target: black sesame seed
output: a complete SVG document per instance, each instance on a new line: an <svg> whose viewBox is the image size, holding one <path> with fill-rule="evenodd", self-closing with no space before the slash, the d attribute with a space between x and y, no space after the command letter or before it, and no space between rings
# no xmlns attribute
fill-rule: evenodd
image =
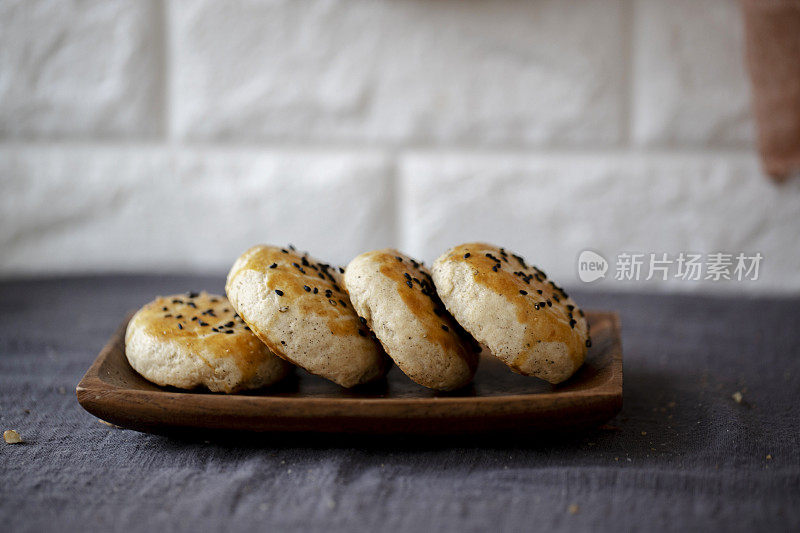
<svg viewBox="0 0 800 533"><path fill-rule="evenodd" d="M306 257L302 257L301 260L302 265L305 266L309 266L309 263Z"/></svg>
<svg viewBox="0 0 800 533"><path fill-rule="evenodd" d="M215 327L210 328L213 330L211 331L218 332L220 331Z"/></svg>
<svg viewBox="0 0 800 533"><path fill-rule="evenodd" d="M216 303L220 301L216 298L214 298L210 300L212 303Z"/></svg>
<svg viewBox="0 0 800 533"><path fill-rule="evenodd" d="M343 269L345 268L339 267L339 269L338 269L340 274L344 274L345 270Z"/></svg>
<svg viewBox="0 0 800 533"><path fill-rule="evenodd" d="M196 309L197 307L195 303L193 302L188 302L187 305L191 307Z"/></svg>
<svg viewBox="0 0 800 533"><path fill-rule="evenodd" d="M163 307L162 308L163 311L167 311L169 309L165 306Z"/></svg>
<svg viewBox="0 0 800 533"><path fill-rule="evenodd" d="M278 289L275 289L275 293L279 296L283 296L284 294L284 292Z"/></svg>
<svg viewBox="0 0 800 533"><path fill-rule="evenodd" d="M230 321L225 324L224 325L229 328L234 326L234 322L232 321Z"/></svg>
<svg viewBox="0 0 800 533"><path fill-rule="evenodd" d="M339 299L338 301L343 307L347 308L347 306L345 302L343 300Z"/></svg>
<svg viewBox="0 0 800 533"><path fill-rule="evenodd" d="M411 275L407 272L405 272L404 275L405 278L409 280L413 279L412 278Z"/></svg>
<svg viewBox="0 0 800 533"><path fill-rule="evenodd" d="M244 329L248 331L250 331L250 330L249 326L244 326Z"/></svg>
<svg viewBox="0 0 800 533"><path fill-rule="evenodd" d="M402 262L403 261L402 257L398 256L396 256L396 258L398 262Z"/></svg>
<svg viewBox="0 0 800 533"><path fill-rule="evenodd" d="M188 298L195 298L200 295L196 292L189 292L188 294Z"/></svg>
<svg viewBox="0 0 800 533"><path fill-rule="evenodd" d="M569 322L570 327L573 328L577 322L573 319L572 318Z"/></svg>
<svg viewBox="0 0 800 533"><path fill-rule="evenodd" d="M281 339L281 344L284 345L286 345L286 342L282 340Z"/></svg>
<svg viewBox="0 0 800 533"><path fill-rule="evenodd" d="M194 317L192 317L191 321L197 321L198 319L196 316Z"/></svg>
<svg viewBox="0 0 800 533"><path fill-rule="evenodd" d="M469 253L465 253L463 257L465 258L463 259L466 259L470 257L471 255L471 253L467 252Z"/></svg>
<svg viewBox="0 0 800 533"><path fill-rule="evenodd" d="M165 314L164 316L165 318L172 317L172 314Z"/></svg>
<svg viewBox="0 0 800 533"><path fill-rule="evenodd" d="M413 282L411 280L407 280L405 283L409 288L413 288Z"/></svg>
<svg viewBox="0 0 800 533"><path fill-rule="evenodd" d="M534 309L537 310L539 310L540 309L540 305L537 303L534 304Z"/></svg>
<svg viewBox="0 0 800 533"><path fill-rule="evenodd" d="M293 251L296 251L296 249L293 244L289 243L288 246L289 249Z"/></svg>
<svg viewBox="0 0 800 533"><path fill-rule="evenodd" d="M174 316L176 317L174 318L178 319L183 318L183 315L181 314L179 314Z"/></svg>
<svg viewBox="0 0 800 533"><path fill-rule="evenodd" d="M334 299L329 299L329 303L334 306L336 306L336 304L337 306L336 301L332 300Z"/></svg>
<svg viewBox="0 0 800 533"><path fill-rule="evenodd" d="M183 327L182 324L179 323L178 325L178 329L181 329L182 331Z"/></svg>
<svg viewBox="0 0 800 533"><path fill-rule="evenodd" d="M228 330L224 332L227 334L232 334L235 332L232 330Z"/></svg>
<svg viewBox="0 0 800 533"><path fill-rule="evenodd" d="M446 331L450 331L449 330L448 326L447 326L443 324L441 326L442 330Z"/></svg>
<svg viewBox="0 0 800 533"><path fill-rule="evenodd" d="M552 302L550 300L546 300L548 301L546 302L548 306L548 307L552 307Z"/></svg>
<svg viewBox="0 0 800 533"><path fill-rule="evenodd" d="M180 303L184 303L183 300L179 299L173 299L172 302L173 304Z"/></svg>
<svg viewBox="0 0 800 533"><path fill-rule="evenodd" d="M574 305L570 304L569 304L565 307L570 311L574 310Z"/></svg>
<svg viewBox="0 0 800 533"><path fill-rule="evenodd" d="M309 286L305 285L303 287L306 292L311 292L311 288Z"/></svg>
<svg viewBox="0 0 800 533"><path fill-rule="evenodd" d="M313 294L317 294L318 292L318 288L316 287L314 287L313 292Z"/></svg>
<svg viewBox="0 0 800 533"><path fill-rule="evenodd" d="M522 295L527 295L528 293L527 291L523 290L519 290L519 293Z"/></svg>
<svg viewBox="0 0 800 533"><path fill-rule="evenodd" d="M278 266L277 263L272 263L274 264L271 264L269 268L272 269L276 268Z"/></svg>
<svg viewBox="0 0 800 533"><path fill-rule="evenodd" d="M363 317L359 317L359 321L364 325L368 324L367 323L366 319Z"/></svg>
<svg viewBox="0 0 800 533"><path fill-rule="evenodd" d="M542 293L544 292L540 289L536 289L538 290L536 292L540 295L544 294Z"/></svg>
<svg viewBox="0 0 800 533"><path fill-rule="evenodd" d="M281 249L281 252L285 254L286 254L290 253L285 249Z"/></svg>

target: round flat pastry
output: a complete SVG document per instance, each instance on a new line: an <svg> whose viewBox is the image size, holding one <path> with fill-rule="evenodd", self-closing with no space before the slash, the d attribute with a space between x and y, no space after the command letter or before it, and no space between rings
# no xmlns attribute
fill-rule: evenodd
<svg viewBox="0 0 800 533"><path fill-rule="evenodd" d="M342 282L342 271L293 249L259 245L250 249L238 258L228 274L226 292L235 309L252 330L274 353L312 373L330 380L344 387L350 387L379 378L386 372L387 359L380 346L358 318Z"/></svg>
<svg viewBox="0 0 800 533"><path fill-rule="evenodd" d="M461 325L515 372L544 379L555 384L565 381L583 364L590 342L588 325L583 313L560 287L548 279L543 271L525 262L523 258L498 247L482 243L468 243L452 248L437 259L433 265L432 274L438 294L450 312Z"/></svg>
<svg viewBox="0 0 800 533"><path fill-rule="evenodd" d="M407 376L418 384L437 390L453 390L464 386L472 380L478 363L478 350L476 344L445 310L436 293L430 274L423 264L393 249L385 249L361 254L352 260L346 269L344 280L355 310L375 334L387 353Z"/></svg>
<svg viewBox="0 0 800 533"><path fill-rule="evenodd" d="M228 393L270 385L281 379L289 372L291 365L274 355L248 328L225 297L202 292L159 297L139 310L128 324L125 340L126 355L132 367L146 379L158 385L189 389L204 385L211 391Z"/></svg>

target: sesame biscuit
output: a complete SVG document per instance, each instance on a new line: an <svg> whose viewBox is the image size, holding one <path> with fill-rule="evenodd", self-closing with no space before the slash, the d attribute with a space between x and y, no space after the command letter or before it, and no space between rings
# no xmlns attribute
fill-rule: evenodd
<svg viewBox="0 0 800 533"><path fill-rule="evenodd" d="M478 363L477 345L447 312L438 297L428 270L423 264L393 249L384 249L361 254L352 260L345 271L344 280L356 311L375 334L387 353L407 376L420 385L437 390L453 390L464 386L472 380Z"/></svg>
<svg viewBox="0 0 800 533"><path fill-rule="evenodd" d="M292 366L273 354L248 328L225 297L202 292L159 297L139 310L129 322L125 337L126 355L132 367L146 379L158 385L189 389L204 385L211 391L228 393L270 385L283 378Z"/></svg>
<svg viewBox="0 0 800 533"><path fill-rule="evenodd" d="M282 248L258 244L238 258L228 274L226 292L235 309L258 337L277 355L315 374L330 380L344 387L350 387L379 378L386 372L387 358L367 328L361 324L342 282L343 269L338 269L297 251L292 247Z"/></svg>
<svg viewBox="0 0 800 533"><path fill-rule="evenodd" d="M583 364L590 342L588 325L583 313L560 287L548 279L543 271L525 262L523 258L498 247L482 243L469 243L453 247L434 262L432 275L438 293L447 308L461 325L515 372L544 379L555 384L565 381Z"/></svg>

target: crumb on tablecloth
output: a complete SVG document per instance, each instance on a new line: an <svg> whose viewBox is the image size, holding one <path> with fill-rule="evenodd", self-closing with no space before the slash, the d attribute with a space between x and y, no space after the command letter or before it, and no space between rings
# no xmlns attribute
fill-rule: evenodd
<svg viewBox="0 0 800 533"><path fill-rule="evenodd" d="M8 430L4 431L3 435L4 439L7 444L17 444L23 442L18 432L12 429L13 430Z"/></svg>

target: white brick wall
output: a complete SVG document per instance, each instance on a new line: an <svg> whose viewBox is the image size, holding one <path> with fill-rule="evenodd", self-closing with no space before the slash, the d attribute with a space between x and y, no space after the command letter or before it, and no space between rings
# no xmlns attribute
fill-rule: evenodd
<svg viewBox="0 0 800 533"><path fill-rule="evenodd" d="M341 263L362 250L395 244L429 261L450 244L482 238L518 248L567 285L576 285L575 260L581 249L592 248L611 258L618 252L761 252L765 257L759 283L668 282L654 285L601 281L596 287L800 293L800 185L775 186L761 175L754 151L739 9L735 0L591 0L443 1L291 0L218 2L185 0L49 2L35 0L0 2L0 275L56 272L182 270L223 272L238 253L254 242L290 242Z"/></svg>
<svg viewBox="0 0 800 533"><path fill-rule="evenodd" d="M126 148L14 147L0 150L0 173L5 194L0 197L0 246L3 250L3 266L6 271L97 270L142 270L150 268L226 270L238 254L257 242L296 242L333 261L346 262L364 247L381 247L393 242L394 221L389 166L383 156L362 153L223 150L182 150L174 153L158 148Z"/></svg>
<svg viewBox="0 0 800 533"><path fill-rule="evenodd" d="M83 139L104 140L110 138L130 139L151 136L162 131L163 39L159 6L155 1L102 2L4 0L0 5L0 135L7 139Z"/></svg>
<svg viewBox="0 0 800 533"><path fill-rule="evenodd" d="M585 0L579 9L569 9L562 0L471 2L414 0L399 2L376 2L372 0L245 2L234 11L225 3L205 0L171 3L170 17L175 29L172 54L174 89L171 95L176 134L180 139L229 139L357 142L537 144L612 144L620 140L622 32L619 1Z"/></svg>
<svg viewBox="0 0 800 533"><path fill-rule="evenodd" d="M637 144L649 146L722 147L746 148L752 144L754 137L750 116L750 98L745 69L741 10L738 2L731 0L642 0L635 3L633 69L633 135Z"/></svg>
<svg viewBox="0 0 800 533"><path fill-rule="evenodd" d="M403 199L400 224L403 249L424 258L433 258L453 243L476 239L494 242L519 251L550 274L574 283L578 253L588 248L598 252L611 262L619 252L666 253L673 257L680 252L761 252L765 257L758 282L730 284L672 279L660 287L635 282L624 288L658 288L692 290L700 288L778 292L786 286L800 287L797 249L786 248L795 238L789 236L785 228L798 229L800 180L782 189L758 177L758 164L753 156L729 154L724 157L697 155L607 153L528 155L501 154L475 155L461 152L442 154L411 154L401 160L400 194ZM613 280L613 265L606 279L594 286L610 289L621 288L625 284Z"/></svg>

